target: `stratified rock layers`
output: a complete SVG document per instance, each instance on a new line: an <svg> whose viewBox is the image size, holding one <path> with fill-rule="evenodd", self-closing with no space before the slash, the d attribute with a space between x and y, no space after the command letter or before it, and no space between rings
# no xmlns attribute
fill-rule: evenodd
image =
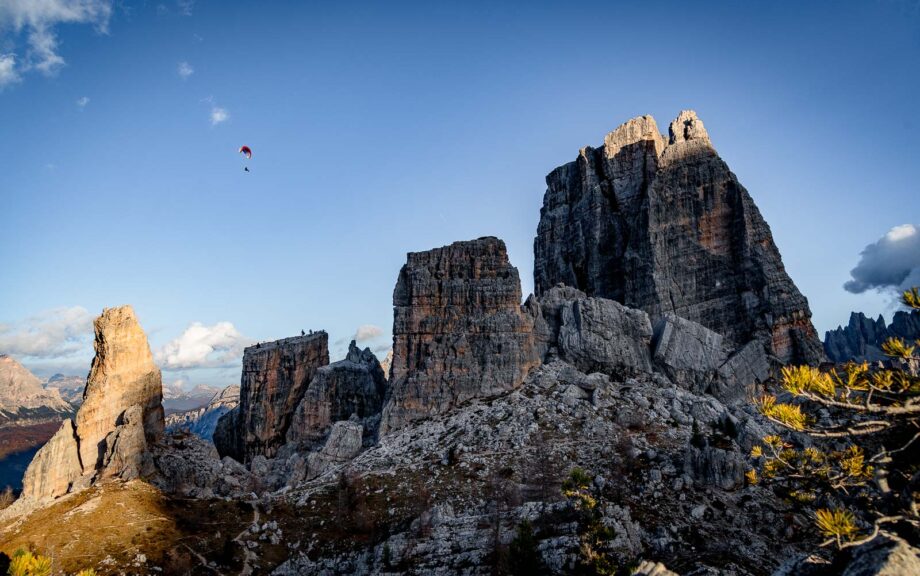
<svg viewBox="0 0 920 576"><path fill-rule="evenodd" d="M533 318L522 311L519 272L509 262L505 244L497 238L485 237L424 252L410 253L400 273L394 293L394 343L389 392L381 420L380 435L415 420L442 413L460 403L475 397L487 397L514 389L520 385L530 368L537 364L538 357L534 342Z"/></svg>
<svg viewBox="0 0 920 576"><path fill-rule="evenodd" d="M318 368L329 364L328 347L328 335L322 331L309 335L284 339L246 348L244 352L239 407L222 417L215 432L215 442L222 455L237 455L241 448L243 459L247 461L257 454L271 459L286 440L286 435L293 416ZM230 431L233 418L237 420L238 432ZM226 446L222 444L224 437L231 441Z"/></svg>
<svg viewBox="0 0 920 576"><path fill-rule="evenodd" d="M751 198L713 148L701 120L686 110L670 125L670 137L666 142L650 115L632 119L608 135L602 148L582 148L577 160L550 172L535 243L535 287L538 297L560 282L583 291L589 296L609 298L649 313L653 322L669 312L706 326L737 346L759 337L781 361L818 362L824 355L812 323L808 303L786 273L769 228Z"/></svg>

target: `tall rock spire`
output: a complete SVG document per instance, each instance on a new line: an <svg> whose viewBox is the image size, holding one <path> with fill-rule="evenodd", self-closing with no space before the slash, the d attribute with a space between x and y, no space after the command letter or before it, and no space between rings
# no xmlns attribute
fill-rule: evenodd
<svg viewBox="0 0 920 576"><path fill-rule="evenodd" d="M823 358L822 347L810 319L808 303L787 274L769 228L752 199L714 149L704 125L693 111L683 111L670 125L668 139L659 134L650 115L630 120L606 136L603 148L582 148L577 159L550 172L535 243L535 289L539 296L560 282L595 296L609 298L650 313L653 321L670 312L708 327L738 346L758 337L781 362L817 362Z"/></svg>
<svg viewBox="0 0 920 576"><path fill-rule="evenodd" d="M112 477L132 478L151 472L151 461L147 445L160 439L164 430L161 373L154 363L146 337L130 305L106 309L95 321L95 355L84 392L83 403L77 413L75 421L65 420L56 435L36 453L24 476L23 493L24 500L38 500L55 497L87 486L99 478Z"/></svg>

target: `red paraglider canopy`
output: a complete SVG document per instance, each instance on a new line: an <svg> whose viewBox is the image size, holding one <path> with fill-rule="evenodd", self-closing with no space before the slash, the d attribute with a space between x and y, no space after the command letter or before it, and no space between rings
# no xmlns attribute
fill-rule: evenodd
<svg viewBox="0 0 920 576"><path fill-rule="evenodd" d="M244 145L239 148L239 152L245 155L248 160L252 157L252 152L249 146Z"/></svg>

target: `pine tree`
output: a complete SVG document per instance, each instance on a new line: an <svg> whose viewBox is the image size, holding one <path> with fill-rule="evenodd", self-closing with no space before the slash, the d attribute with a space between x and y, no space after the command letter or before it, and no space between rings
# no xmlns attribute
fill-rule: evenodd
<svg viewBox="0 0 920 576"><path fill-rule="evenodd" d="M876 365L852 362L826 371L807 366L789 366L782 369L779 395L766 394L759 399L759 411L770 420L791 432L784 437L770 435L753 448L750 455L757 465L747 473L748 484L770 482L792 500L813 510L814 526L826 539L822 545L842 549L866 543L888 528L917 533L920 528L920 511L917 504L920 491L920 341L910 343L892 337L881 346L890 361ZM903 293L901 300L909 308L920 309L920 290L914 288Z"/></svg>

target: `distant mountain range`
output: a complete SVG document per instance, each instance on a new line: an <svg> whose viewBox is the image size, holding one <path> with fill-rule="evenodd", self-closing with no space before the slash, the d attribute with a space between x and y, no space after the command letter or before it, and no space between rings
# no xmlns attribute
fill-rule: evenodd
<svg viewBox="0 0 920 576"><path fill-rule="evenodd" d="M920 311L914 310L910 312L900 310L894 314L891 324L887 324L881 314L877 319L873 320L862 313L852 312L848 324L825 333L824 348L829 359L835 362L858 361L875 361L887 358L881 349L882 344L891 337L898 337L910 343L920 337Z"/></svg>
<svg viewBox="0 0 920 576"><path fill-rule="evenodd" d="M201 385L195 386L192 390L188 391L184 390L181 385L173 384L163 384L163 406L166 413L168 414L184 412L197 409L208 405L209 402L223 389L215 386Z"/></svg>
<svg viewBox="0 0 920 576"><path fill-rule="evenodd" d="M84 376L70 376L58 373L52 376L44 382L45 389L57 389L63 399L70 403L75 408L82 404L84 391L86 380Z"/></svg>
<svg viewBox="0 0 920 576"><path fill-rule="evenodd" d="M74 407L64 399L57 388L44 388L40 379L9 355L0 355L0 425L8 423L23 424L32 424L61 419L73 413Z"/></svg>
<svg viewBox="0 0 920 576"><path fill-rule="evenodd" d="M221 416L237 406L239 402L240 386L232 385L216 393L206 405L192 410L171 414L166 417L166 430L172 432L185 429L205 439L212 439L217 423Z"/></svg>

